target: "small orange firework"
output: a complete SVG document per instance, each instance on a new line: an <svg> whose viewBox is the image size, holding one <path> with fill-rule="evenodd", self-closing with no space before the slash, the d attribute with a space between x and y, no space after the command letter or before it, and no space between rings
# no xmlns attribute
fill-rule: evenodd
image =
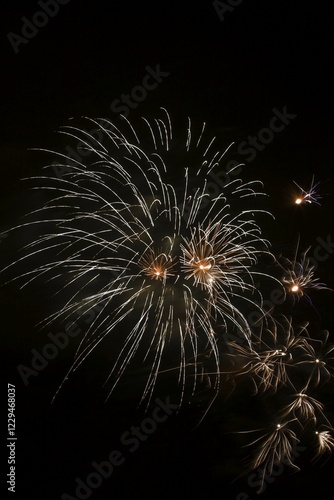
<svg viewBox="0 0 334 500"><path fill-rule="evenodd" d="M159 280L166 280L166 278L176 274L172 271L175 267L175 260L169 255L163 252L162 251L156 254L152 249L148 249L139 261L139 266L141 266L148 277Z"/></svg>
<svg viewBox="0 0 334 500"><path fill-rule="evenodd" d="M295 205L312 204L316 204L320 206L320 202L321 196L318 194L317 189L320 183L314 183L314 178L313 176L310 188L307 190L305 190L294 181L294 184L300 189L299 193L295 196L294 201Z"/></svg>
<svg viewBox="0 0 334 500"><path fill-rule="evenodd" d="M310 247L302 254L300 259L298 262L297 258L298 244L297 249L293 262L286 258L284 263L285 273L281 280L285 286L288 293L294 295L297 300L305 294L307 298L309 296L305 293L311 289L318 290L330 290L324 283L320 283L314 272L315 267L307 256Z"/></svg>

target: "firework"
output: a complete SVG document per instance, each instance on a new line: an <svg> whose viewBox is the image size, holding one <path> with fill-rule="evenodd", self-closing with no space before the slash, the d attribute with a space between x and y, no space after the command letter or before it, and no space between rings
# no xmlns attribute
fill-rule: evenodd
<svg viewBox="0 0 334 500"><path fill-rule="evenodd" d="M181 405L185 397L189 401L211 398L209 407L222 389L222 380L231 379L235 391L241 380L252 381L255 395L275 399L277 423L249 445L257 445L252 463L253 468L261 467L262 483L280 461L298 470L293 462L295 445L299 442L298 431L312 428L316 434L318 455L332 450L334 442L323 404L313 396L313 391L332 378L333 346L327 345L327 333L323 341L310 337L307 324L295 325L292 318L275 314L275 302L263 299L264 290L273 292L269 297L293 297L295 303L313 289L328 289L315 276L315 266L311 264L306 250L297 261L298 245L293 262L285 258L281 280L276 278L277 264L262 233L259 218L270 213L258 207L258 198L264 195L261 181L245 182L236 177L233 166L223 187L211 193L211 173L217 179L230 146L221 151L215 147L215 139L207 136L205 123L198 132L189 119L185 132L175 139L170 118L166 110L162 109L162 117L151 121L144 119L137 130L125 117L116 125L105 119L84 119L95 129L91 132L71 125L61 129L62 136L80 143L74 158L60 152L42 150L58 159L45 166L46 175L33 177L34 189L39 189L46 202L27 216L27 221L11 230L22 231L27 228L32 234L22 256L8 268L25 268L14 277L25 287L34 282L51 286L58 303L53 312L42 322L43 326L61 322L71 327L77 318L94 311L94 319L79 338L73 361L58 389L98 348L102 348L108 362L105 374L107 398L124 382L140 374L142 385L140 401L149 405L160 376L172 375ZM311 187L300 203L317 203L316 184Z"/></svg>
<svg viewBox="0 0 334 500"><path fill-rule="evenodd" d="M334 448L334 437L330 434L329 430L325 430L321 431L317 431L315 432L317 439L317 457L324 454L325 453L331 453Z"/></svg>
<svg viewBox="0 0 334 500"><path fill-rule="evenodd" d="M332 360L333 346L327 344L328 332L323 332L323 340L311 338L308 323L294 328L292 318L281 316L275 318L271 316L266 318L256 336L254 334L251 346L234 342L229 343L233 348L232 360L230 372L233 374L237 389L239 383L251 379L255 388L255 395L265 395L271 409L275 408L276 424L271 430L262 429L240 432L244 433L258 432L261 436L246 446L256 445L253 451L253 459L250 464L251 469L260 468L258 472L263 486L265 477L272 474L274 465L282 463L298 470L294 462L293 449L305 431L314 429L318 438L318 448L317 455L331 451L333 439L330 433L330 423L324 412L324 404L312 395L321 382L328 382L333 375ZM329 428L322 434L317 429L319 425ZM296 381L302 389L298 391L296 387ZM285 399L290 402L284 405Z"/></svg>
<svg viewBox="0 0 334 500"><path fill-rule="evenodd" d="M293 261L286 259L283 265L284 273L282 280L288 294L296 301L305 296L310 302L311 300L307 292L311 290L329 290L326 284L319 282L319 279L315 275L315 265L311 263L307 255L310 249L310 247L304 252L302 254L300 258L297 257L299 243L298 243L294 259Z"/></svg>
<svg viewBox="0 0 334 500"><path fill-rule="evenodd" d="M248 446L256 445L254 457L251 461L251 469L257 469L259 476L259 488L258 493L263 492L266 477L272 476L275 465L279 465L283 464L293 469L298 471L299 467L295 465L294 461L295 457L295 449L299 441L295 433L291 427L293 420L286 420L271 425L270 429L258 438L252 441ZM257 431L246 431L249 432L259 432Z"/></svg>
<svg viewBox="0 0 334 500"><path fill-rule="evenodd" d="M284 459L290 466L295 467L292 461L292 455L293 443L299 442L295 434L288 426L290 422L286 420L286 422L276 424L273 430L269 431L266 435L250 443L252 445L259 441L260 441L259 451L254 460L254 468L258 467L263 463L267 463L266 469L269 474L272 474L273 464L282 462Z"/></svg>
<svg viewBox="0 0 334 500"><path fill-rule="evenodd" d="M205 137L205 124L196 135L190 120L181 145L179 137L175 147L170 117L164 109L164 116L151 123L144 118L143 138L125 118L118 127L104 119L86 120L96 128L94 135L74 126L63 127L61 134L80 142L77 159L45 150L60 160L44 167L62 172L61 176L48 175L33 178L34 186L50 197L43 207L34 212L31 220L20 226L40 227L40 234L26 246L24 257L19 260L28 263L38 256L40 264L19 276L25 285L35 280L45 280L57 285L64 300L60 308L47 318L45 325L60 319L69 321L75 316L99 306L99 315L82 337L69 373L75 371L100 343L113 336L110 370L107 379L111 393L129 368L138 363L149 368L142 399L151 397L159 372L178 365L178 378L183 392L186 378L190 366L196 386L197 358L204 352L209 352L216 365L216 379L213 386L218 390L220 376L218 340L225 331L238 331L243 335L246 343L251 344L251 330L245 312L256 309L262 313L261 294L256 282L265 276L257 267L260 256L270 253L255 218L256 212L262 212L251 207L251 199L263 194L261 182L244 183L237 177L225 185L223 191L213 197L207 190L209 174L219 168L227 151L216 150L214 139Z"/></svg>
<svg viewBox="0 0 334 500"><path fill-rule="evenodd" d="M307 190L305 190L294 181L294 184L298 187L299 191L299 192L296 196L295 194L294 203L297 205L311 204L315 204L320 205L321 196L318 193L318 187L320 183L314 183L314 178L313 176L310 188Z"/></svg>
<svg viewBox="0 0 334 500"><path fill-rule="evenodd" d="M316 424L317 420L316 413L318 412L324 418L323 410L325 406L320 402L306 393L305 388L300 392L293 396L293 402L283 409L283 414L289 415L291 412L298 421L305 420L309 421L311 418Z"/></svg>
<svg viewBox="0 0 334 500"><path fill-rule="evenodd" d="M251 346L239 344L232 342L230 344L234 351L232 357L238 361L238 369L234 372L236 376L241 376L247 374L253 381L255 388L255 393L268 391L272 392L276 392L280 386L287 386L292 384L290 379L289 372L294 366L296 361L300 356L300 351L305 349L305 339L304 335L307 325L300 327L297 333L293 327L291 319L283 316L277 320L272 317L266 317L266 325L262 325L260 332L256 335L253 331L253 340Z"/></svg>
<svg viewBox="0 0 334 500"><path fill-rule="evenodd" d="M297 362L297 366L305 368L305 375L307 376L306 387L310 385L316 387L322 383L328 382L333 375L333 366L334 354L333 356L334 346L328 344L328 340L329 332L327 331L322 332L323 340L311 338L305 339L301 358Z"/></svg>

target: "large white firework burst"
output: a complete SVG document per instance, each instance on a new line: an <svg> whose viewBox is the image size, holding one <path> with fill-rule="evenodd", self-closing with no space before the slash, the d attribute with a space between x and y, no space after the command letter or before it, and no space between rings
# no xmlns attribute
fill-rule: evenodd
<svg viewBox="0 0 334 500"><path fill-rule="evenodd" d="M244 336L245 344L251 344L251 333L246 311L262 310L259 283L264 276L259 270L259 257L270 253L256 219L258 211L251 202L263 192L260 181L245 183L234 174L235 167L229 171L230 181L212 195L210 191L211 173L218 170L224 171L224 156L230 148L222 151L216 148L214 138L207 139L204 125L195 134L190 119L184 135L174 140L170 117L163 108L163 116L150 122L145 118L138 132L125 117L117 126L105 119L85 119L91 131L69 125L60 130L63 135L80 143L75 157L46 150L58 159L45 167L54 174L32 178L36 187L49 197L43 207L35 211L30 219L19 226L39 228L39 235L25 247L25 254L19 261L38 260L39 265L19 274L25 285L37 279L56 283L63 300L60 308L47 318L47 324L55 320L67 320L97 307L100 312L82 337L69 373L77 369L99 344L112 336L115 345L110 352L109 394L129 368L139 362L148 368L142 399L151 398L159 372L177 367L182 396L189 371L195 391L200 355L208 352L217 367L214 387L218 391L221 370L217 343L226 331L236 331Z"/></svg>

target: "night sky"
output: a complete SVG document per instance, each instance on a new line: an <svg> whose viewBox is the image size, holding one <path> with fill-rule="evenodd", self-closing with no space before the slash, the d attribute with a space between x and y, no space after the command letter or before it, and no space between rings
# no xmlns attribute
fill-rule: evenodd
<svg viewBox="0 0 334 500"><path fill-rule="evenodd" d="M274 252L292 257L299 237L301 250L316 247L320 240L332 242L333 226L333 61L334 39L332 3L295 0L134 2L62 0L12 1L1 5L1 39L0 228L1 263L9 263L25 240L6 232L30 207L31 199L22 178L38 175L46 159L31 148L56 148L60 140L55 133L73 117L101 117L118 120L121 111L132 121L157 116L160 107L166 107L177 127L186 126L188 116L197 124L204 122L223 148L234 141L235 158L245 164L242 177L246 180L260 179L269 196L266 205L276 218L264 225L265 237L271 240ZM93 499L184 498L219 500L280 499L287 495L307 500L330 498L333 460L313 462L309 448L300 452L298 474L286 468L268 480L265 491L258 496L254 480L243 464L250 452L245 437L230 430L262 428L271 406L259 398L249 398L248 385L234 392L228 400L223 393L199 427L204 405L198 400L177 411L161 409L159 415L168 415L151 434L130 443L127 439L132 426L139 426L157 409L154 403L146 415L137 405L140 393L136 382L126 381L106 403L102 365L108 362L108 354L101 349L65 387L51 405L52 399L74 355L75 342L67 347L25 386L16 367L31 362L31 349L42 349L46 333L35 326L53 309L52 295L33 287L21 290L16 282L0 287L2 366L6 366L1 394L4 409L8 383L16 385L16 498L53 499L89 498ZM301 307L300 318L312 321L321 329L329 329L333 341L333 294L320 291L312 297L315 308ZM91 494L75 495L76 477L84 481L98 463L107 460L114 450L115 469ZM294 181L308 189L313 177L319 184L322 205L293 206ZM334 288L332 244L329 257L317 267L319 280ZM273 126L273 116L283 116L286 123L264 145L258 137L269 138L263 130ZM167 377L161 383L157 396L162 405L174 396ZM334 422L333 386L325 392L325 407ZM6 442L2 439L2 455L6 461ZM148 82L145 94L137 88Z"/></svg>

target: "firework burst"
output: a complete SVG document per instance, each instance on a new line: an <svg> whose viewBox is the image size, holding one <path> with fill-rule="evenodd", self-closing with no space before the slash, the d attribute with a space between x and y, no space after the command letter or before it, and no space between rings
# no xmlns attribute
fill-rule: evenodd
<svg viewBox="0 0 334 500"><path fill-rule="evenodd" d="M305 296L308 301L312 302L307 292L314 290L329 290L326 284L319 282L319 278L315 277L315 265L311 263L311 262L307 255L310 249L310 248L303 252L300 258L297 257L298 248L299 244L298 244L295 256L293 261L286 259L282 266L284 270L282 281L286 289L288 295L294 299L294 301L298 301L301 297Z"/></svg>
<svg viewBox="0 0 334 500"><path fill-rule="evenodd" d="M329 430L325 430L319 431L318 430L315 432L317 439L317 453L316 458L317 458L325 453L327 453L331 454L333 449L334 449L334 437L331 435Z"/></svg>
<svg viewBox="0 0 334 500"><path fill-rule="evenodd" d="M297 205L312 204L316 204L320 206L320 203L321 197L318 192L318 187L320 183L314 183L314 178L313 176L310 188L307 190L305 190L294 181L294 184L298 187L299 191L299 193L295 195L294 202Z"/></svg>
<svg viewBox="0 0 334 500"><path fill-rule="evenodd" d="M304 369L305 376L307 376L306 383L306 387L313 386L311 387L316 387L323 383L328 382L333 376L334 346L329 344L328 341L329 332L327 331L322 332L323 339L306 338L304 343L301 357L297 362L297 366Z"/></svg>
<svg viewBox="0 0 334 500"><path fill-rule="evenodd" d="M252 379L255 387L255 393L268 391L272 392L276 392L279 387L291 385L291 381L289 373L294 366L295 362L300 356L300 351L305 349L305 344L306 340L303 334L306 332L306 326L300 327L298 333L294 330L291 318L282 317L277 320L270 316L266 318L266 325L262 324L260 332L256 336L253 331L253 341L251 346L234 342L230 342L230 346L233 350L232 358L238 361L238 368L234 373L238 376L242 376L246 374Z"/></svg>
<svg viewBox="0 0 334 500"><path fill-rule="evenodd" d="M46 320L45 325L57 320L71 320L76 313L99 307L99 316L82 337L69 373L75 371L97 346L111 336L115 339L116 356L111 355L111 368L107 378L111 393L129 368L136 362L149 367L142 398L151 398L159 372L177 365L182 398L187 373L191 370L195 389L198 355L209 351L216 366L216 379L213 386L218 390L220 376L218 340L224 331L236 330L242 334L247 344L251 345L251 331L245 312L248 308L261 310L261 294L255 282L264 277L257 267L259 257L270 252L253 215L258 211L251 207L251 199L263 193L260 181L245 183L235 177L218 195L210 196L208 182L212 170L220 167L226 152L217 150L212 139L205 138L205 124L196 136L190 121L182 145L178 138L175 155L172 127L168 113L163 109L164 117L151 122L145 119L143 139L126 119L117 127L107 120L87 120L99 131L93 135L75 126L64 127L60 133L81 143L78 152L85 157L85 161L49 151L59 159L45 168L61 171L61 176L47 175L33 178L35 187L51 197L43 207L34 212L31 220L20 226L39 227L41 234L26 246L24 256L19 261L29 262L38 256L40 264L19 276L25 285L39 278L59 285L59 295L66 297L59 309ZM47 233L42 227L51 227Z"/></svg>
<svg viewBox="0 0 334 500"><path fill-rule="evenodd" d="M323 411L324 405L320 402L306 393L305 388L300 392L293 395L293 402L283 409L283 414L288 415L291 413L299 422L304 420L308 421L313 420L315 424L317 421L317 412L322 417L324 417Z"/></svg>
<svg viewBox="0 0 334 500"><path fill-rule="evenodd" d="M220 392L222 379L231 379L234 391L241 380L253 383L256 396L266 395L265 401L275 399L275 424L266 429L248 431L262 434L250 444L255 446L251 467L260 468L261 486L277 464L282 463L295 469L294 449L299 440L298 431L313 428L317 441L317 456L332 451L334 445L330 424L324 412L324 405L312 395L314 390L332 378L333 346L327 345L328 332L322 340L310 338L307 324L295 326L291 318L275 315L275 302L263 299L263 290L274 292L269 297L283 296L283 301L291 295L296 303L312 289L328 289L315 276L315 269L307 255L308 249L297 262L298 245L293 262L287 259L280 266L285 271L281 279L274 278L278 265L262 235L258 220L268 212L257 208L257 198L263 195L261 181L245 182L235 176L235 166L228 172L230 180L212 194L212 179L216 178L230 146L222 151L216 148L214 139L207 137L204 124L198 134L189 119L185 133L174 140L170 116L163 108L163 117L150 122L144 119L138 130L124 117L118 126L105 119L85 119L94 129L91 133L74 126L63 127L61 135L80 144L74 158L59 152L43 150L57 160L46 166L47 174L31 179L45 200L44 205L28 215L27 220L13 229L31 231L31 238L24 248L24 254L8 268L25 268L14 276L24 287L34 282L51 286L58 303L53 312L42 323L42 327L59 322L72 326L77 318L93 311L99 311L79 339L74 358L57 393L71 373L75 372L93 352L101 348L107 356L108 366L105 374L107 398L128 377L131 383L139 372L142 381L140 402L150 403L160 375L171 374L180 405L183 400L204 400L207 410ZM311 190L303 193L305 203L317 203L316 186L312 183Z"/></svg>
<svg viewBox="0 0 334 500"><path fill-rule="evenodd" d="M314 396L314 392L332 377L332 358L333 346L327 344L328 332L323 332L323 340L311 338L308 323L294 328L292 319L284 316L275 317L269 316L262 322L260 330L253 338L251 346L233 341L229 344L233 349L231 368L237 388L239 383L251 380L255 388L255 395L266 395L265 401L270 402L270 408L275 410L276 423L274 428L245 431L240 433L257 433L261 435L246 446L254 445L253 458L250 464L251 469L257 468L262 487L266 476L271 475L275 465L282 463L292 468L299 469L294 463L294 448L307 431L314 430L318 440L316 457L331 451L333 443L330 423L325 413L325 405ZM325 425L327 430L322 433L317 429ZM296 390L296 383L303 389ZM287 400L288 404L283 403Z"/></svg>
<svg viewBox="0 0 334 500"><path fill-rule="evenodd" d="M260 441L259 451L254 460L253 468L257 468L264 463L267 463L266 472L272 474L273 467L275 463L281 463L284 459L291 467L295 467L293 463L293 457L292 453L293 447L293 443L300 442L289 426L290 420L282 423L277 423L273 429L260 438L250 443L252 445Z"/></svg>
<svg viewBox="0 0 334 500"><path fill-rule="evenodd" d="M295 449L299 442L300 442L291 426L294 424L293 420L286 420L272 424L269 429L262 433L263 429L261 429L261 436L252 441L248 446L255 446L255 452L249 466L252 470L256 469L258 474L259 482L258 481L259 489L256 493L260 493L264 490L266 478L273 475L274 467L283 464L297 471L300 469L294 462L296 453ZM250 431L245 431L248 433L259 432L257 429Z"/></svg>

